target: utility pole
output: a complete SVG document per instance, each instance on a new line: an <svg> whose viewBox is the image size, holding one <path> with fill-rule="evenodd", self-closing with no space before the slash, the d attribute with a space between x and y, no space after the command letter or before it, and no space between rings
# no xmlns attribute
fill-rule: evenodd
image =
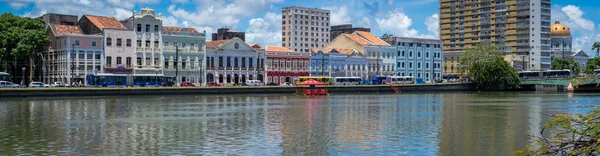
<svg viewBox="0 0 600 156"><path fill-rule="evenodd" d="M206 38L205 36L204 41L202 47L203 56L202 65L202 73L201 71L203 79L202 82L202 86L207 86L207 82L206 78L207 74L207 63L206 58L207 60L206 49ZM206 30L203 31L205 32L203 32L206 37Z"/></svg>
<svg viewBox="0 0 600 156"><path fill-rule="evenodd" d="M174 45L176 46L176 53L175 64L174 66L176 70L175 77L175 84L176 82L175 86L179 86L178 77L178 58L179 60L178 55L178 50L179 52L178 47L178 45Z"/></svg>
<svg viewBox="0 0 600 156"><path fill-rule="evenodd" d="M324 76L324 71L325 65L324 67L325 64L324 63L325 59L324 61L324 55L325 55L321 50L322 58L321 63L321 67L322 73L321 71L321 76Z"/></svg>
<svg viewBox="0 0 600 156"><path fill-rule="evenodd" d="M257 56L256 63L257 61L256 70L257 72L256 79L261 81L262 82L264 81L261 79L259 79L261 63L260 54L261 54L260 51L257 51Z"/></svg>
<svg viewBox="0 0 600 156"><path fill-rule="evenodd" d="M71 72L70 85L72 85L74 84L74 78L75 62L76 52L74 48L75 44L72 44L72 51L71 56L72 54L71 58L72 60L71 64L72 64ZM74 86L70 86L72 87Z"/></svg>
<svg viewBox="0 0 600 156"><path fill-rule="evenodd" d="M380 76L380 71L379 62L380 54L381 53L377 52L376 65L377 71L376 76Z"/></svg>

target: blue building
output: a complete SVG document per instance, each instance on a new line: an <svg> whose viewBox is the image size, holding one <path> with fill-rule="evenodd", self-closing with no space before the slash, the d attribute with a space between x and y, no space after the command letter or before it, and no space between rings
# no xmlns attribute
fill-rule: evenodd
<svg viewBox="0 0 600 156"><path fill-rule="evenodd" d="M310 65L311 69L310 76L319 76L342 77L360 77L364 79L368 79L367 61L366 57L356 49L331 48L329 49L322 49L324 50L312 49L311 52Z"/></svg>
<svg viewBox="0 0 600 156"><path fill-rule="evenodd" d="M442 79L443 74L442 73L442 60L443 56L442 44L441 40L431 39L412 38L400 37L392 37L384 40L392 45L395 45L396 49L396 75L403 76L413 76L416 78L422 78L426 81L429 81L438 79Z"/></svg>

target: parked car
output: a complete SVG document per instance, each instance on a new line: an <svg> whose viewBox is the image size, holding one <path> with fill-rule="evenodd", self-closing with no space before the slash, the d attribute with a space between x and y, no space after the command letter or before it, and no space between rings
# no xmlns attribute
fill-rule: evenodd
<svg viewBox="0 0 600 156"><path fill-rule="evenodd" d="M292 86L294 85L288 82L285 82L280 85L282 86Z"/></svg>
<svg viewBox="0 0 600 156"><path fill-rule="evenodd" d="M272 83L268 83L267 86L278 86L278 84L276 83L270 82Z"/></svg>
<svg viewBox="0 0 600 156"><path fill-rule="evenodd" d="M12 83L13 82L5 81L0 81L0 88L19 88L20 86L20 85Z"/></svg>
<svg viewBox="0 0 600 156"><path fill-rule="evenodd" d="M213 82L208 82L208 84L207 82L208 86L222 86L220 84Z"/></svg>
<svg viewBox="0 0 600 156"><path fill-rule="evenodd" d="M245 82L247 83L246 84L249 86L263 86L263 83L259 80L249 80Z"/></svg>
<svg viewBox="0 0 600 156"><path fill-rule="evenodd" d="M183 87L195 87L195 84L187 82L182 82L181 85Z"/></svg>
<svg viewBox="0 0 600 156"><path fill-rule="evenodd" d="M42 82L31 82L29 85L29 87L36 88L46 88L50 87L49 85L41 83Z"/></svg>
<svg viewBox="0 0 600 156"><path fill-rule="evenodd" d="M51 84L50 87L66 87L66 84L61 82L55 82Z"/></svg>

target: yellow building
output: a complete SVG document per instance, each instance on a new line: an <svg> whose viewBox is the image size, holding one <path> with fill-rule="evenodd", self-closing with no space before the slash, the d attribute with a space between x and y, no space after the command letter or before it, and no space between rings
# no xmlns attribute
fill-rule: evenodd
<svg viewBox="0 0 600 156"><path fill-rule="evenodd" d="M500 50L504 52L505 58L508 61L519 71L524 70L546 70L550 68L551 57L550 42L550 32L551 4L550 0L440 0L440 38L443 42L444 60L444 73L449 74L456 74L460 68L458 62L461 53L479 43L488 42L497 46Z"/></svg>

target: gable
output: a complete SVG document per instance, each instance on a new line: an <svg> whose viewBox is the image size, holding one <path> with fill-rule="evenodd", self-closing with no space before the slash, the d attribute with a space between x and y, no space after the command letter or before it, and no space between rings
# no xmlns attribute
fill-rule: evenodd
<svg viewBox="0 0 600 156"><path fill-rule="evenodd" d="M240 40L234 39L232 39L232 40L224 45L223 44L221 49L223 49L225 51L254 51L254 49L250 46L244 42Z"/></svg>

